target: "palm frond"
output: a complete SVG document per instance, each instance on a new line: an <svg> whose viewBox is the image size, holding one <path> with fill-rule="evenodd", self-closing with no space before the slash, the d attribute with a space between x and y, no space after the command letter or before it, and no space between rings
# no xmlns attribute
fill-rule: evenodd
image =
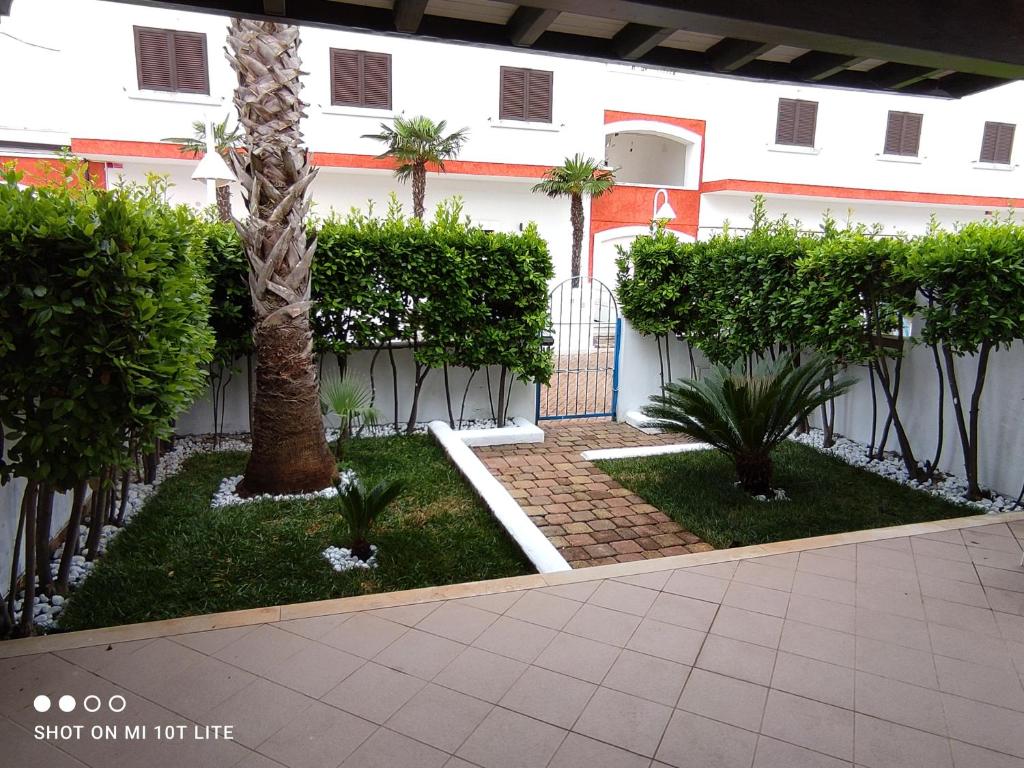
<svg viewBox="0 0 1024 768"><path fill-rule="evenodd" d="M615 185L615 171L606 168L593 158L578 154L566 159L562 165L551 168L546 171L542 180L533 186L533 191L542 193L553 198L576 195L586 195L596 199L607 192Z"/></svg>
<svg viewBox="0 0 1024 768"><path fill-rule="evenodd" d="M439 171L444 171L445 162L456 157L462 149L468 139L468 127L446 135L447 125L445 119L436 123L425 115L408 118L400 116L395 118L392 125L381 124L381 132L376 134L364 134L363 138L373 139L385 145L385 149L377 158L393 158L399 165L399 169L409 165L409 169L399 178L407 178L411 173L411 167L418 165L435 165Z"/></svg>

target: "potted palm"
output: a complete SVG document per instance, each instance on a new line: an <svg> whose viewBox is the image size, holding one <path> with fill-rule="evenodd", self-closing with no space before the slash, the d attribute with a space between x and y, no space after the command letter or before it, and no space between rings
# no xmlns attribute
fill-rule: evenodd
<svg viewBox="0 0 1024 768"><path fill-rule="evenodd" d="M787 354L750 372L739 366L716 366L704 380L685 380L666 384L662 394L651 397L652 404L644 407L643 412L666 431L683 433L707 443L732 458L741 489L754 496L769 496L772 492L773 463L771 453L814 410L849 389L855 383L851 378L836 379L830 362L818 356L796 366L793 356Z"/></svg>

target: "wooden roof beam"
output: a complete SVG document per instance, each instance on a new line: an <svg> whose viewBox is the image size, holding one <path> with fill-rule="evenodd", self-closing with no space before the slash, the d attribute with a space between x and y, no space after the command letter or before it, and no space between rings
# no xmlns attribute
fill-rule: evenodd
<svg viewBox="0 0 1024 768"><path fill-rule="evenodd" d="M407 33L413 33L417 32L422 21L427 5L427 0L395 0L393 13L395 29L400 32Z"/></svg>
<svg viewBox="0 0 1024 768"><path fill-rule="evenodd" d="M759 56L776 47L774 43L767 43L731 38L726 38L711 46L706 53L711 69L721 72L733 72L752 62Z"/></svg>
<svg viewBox="0 0 1024 768"><path fill-rule="evenodd" d="M638 24L628 23L613 37L613 46L617 54L622 58L628 60L637 60L648 53L673 34L675 30Z"/></svg>
<svg viewBox="0 0 1024 768"><path fill-rule="evenodd" d="M866 60L866 57L815 51L810 51L791 61L796 79L818 82L824 80Z"/></svg>
<svg viewBox="0 0 1024 768"><path fill-rule="evenodd" d="M557 18L561 12L557 10L536 8L527 6L519 6L508 21L507 27L509 40L514 46L528 47L534 44L537 40Z"/></svg>

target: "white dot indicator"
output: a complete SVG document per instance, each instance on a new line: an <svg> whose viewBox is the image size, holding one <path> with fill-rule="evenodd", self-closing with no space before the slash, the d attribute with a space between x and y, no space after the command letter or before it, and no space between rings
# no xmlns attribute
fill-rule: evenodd
<svg viewBox="0 0 1024 768"><path fill-rule="evenodd" d="M72 712L76 706L76 701L74 697L70 695L62 695L58 702L59 709L63 712L68 713Z"/></svg>
<svg viewBox="0 0 1024 768"><path fill-rule="evenodd" d="M40 713L44 713L50 710L51 706L51 702L49 697L45 695L38 695L34 700L33 705L36 711Z"/></svg>

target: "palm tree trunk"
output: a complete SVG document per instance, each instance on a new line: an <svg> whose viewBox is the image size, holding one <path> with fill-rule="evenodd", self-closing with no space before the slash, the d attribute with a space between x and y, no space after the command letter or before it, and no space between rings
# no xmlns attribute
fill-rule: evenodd
<svg viewBox="0 0 1024 768"><path fill-rule="evenodd" d="M571 265L572 287L579 287L579 277L581 273L581 259L584 224L584 214L582 196L574 193L571 197L570 215L572 230L572 254Z"/></svg>
<svg viewBox="0 0 1024 768"><path fill-rule="evenodd" d="M226 185L216 187L216 203L218 212L218 216L221 221L227 222L232 220L231 197L230 187Z"/></svg>
<svg viewBox="0 0 1024 768"><path fill-rule="evenodd" d="M413 206L415 219L423 220L425 213L426 170L425 164L417 164L413 166L412 179Z"/></svg>
<svg viewBox="0 0 1024 768"><path fill-rule="evenodd" d="M773 474L773 463L770 455L738 455L734 457L734 462L740 484L744 491L752 495L769 495L771 488L771 482Z"/></svg>
<svg viewBox="0 0 1024 768"><path fill-rule="evenodd" d="M239 78L234 100L246 138L246 152L232 155L249 214L246 222L236 222L249 262L249 285L255 313L254 343L256 358L256 381L252 431L252 450L238 493L243 494L308 492L328 487L337 476L337 470L327 444L321 416L309 318L310 298L310 267L316 243L306 244L305 219L310 204L306 193L316 174L310 165L300 129L304 105L299 96L300 88L299 30L297 26L235 18L229 23L228 56Z"/></svg>

